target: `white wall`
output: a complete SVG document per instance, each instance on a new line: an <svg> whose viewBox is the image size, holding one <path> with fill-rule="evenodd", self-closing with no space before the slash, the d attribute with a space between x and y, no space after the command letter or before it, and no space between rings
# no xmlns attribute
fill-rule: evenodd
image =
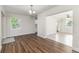
<svg viewBox="0 0 79 59"><path fill-rule="evenodd" d="M65 6L65 5L64 6L57 6L57 7L52 8L42 13L41 13L38 15L38 18L40 18L40 19L38 19L38 24L39 26L38 26L38 32L42 34L39 34L39 36L44 36L44 33L45 33L45 29L43 29L46 26L44 25L44 21L46 17L50 15L54 15L58 13L60 13L66 11L72 10L73 11L73 15L74 16L73 19L74 21L73 22L74 24L73 26L74 26L73 31L75 33L73 34L73 48L74 50L79 51L79 6L75 6L73 5L73 6ZM43 22L40 23L39 21L40 21L41 18L41 21L43 21ZM39 24L41 24L40 26ZM40 30L41 28L42 30ZM41 23L42 23L42 24Z"/></svg>
<svg viewBox="0 0 79 59"><path fill-rule="evenodd" d="M46 27L45 30L46 28L46 35L56 34L57 29L56 26L56 20L53 16L50 16L46 17L46 25L45 23Z"/></svg>
<svg viewBox="0 0 79 59"><path fill-rule="evenodd" d="M2 23L2 28L3 30L2 31L3 35L2 33L2 38L6 38L6 33L7 29L6 31L7 26L7 22L5 21L7 21L5 16L3 16Z"/></svg>
<svg viewBox="0 0 79 59"><path fill-rule="evenodd" d="M8 37L21 35L28 34L35 33L35 28L34 19L33 21L32 17L24 15L21 15L9 13L6 15L6 21L7 19L6 23L5 28L6 26L6 34L5 32L7 38ZM12 16L16 16L20 21L21 22L20 27L19 29L11 29L10 22L10 17Z"/></svg>
<svg viewBox="0 0 79 59"><path fill-rule="evenodd" d="M1 50L2 45L1 47L2 44L1 43L2 38L1 34L2 36L1 27L1 9L0 12L0 52Z"/></svg>
<svg viewBox="0 0 79 59"><path fill-rule="evenodd" d="M1 52L2 44L2 17L1 19L2 15L1 14L2 8L0 5L0 50Z"/></svg>
<svg viewBox="0 0 79 59"><path fill-rule="evenodd" d="M37 30L38 34L36 35L43 37L45 36L46 32L45 33L46 29L45 30L46 27L45 22L46 24L45 19L44 17L39 15L37 22Z"/></svg>

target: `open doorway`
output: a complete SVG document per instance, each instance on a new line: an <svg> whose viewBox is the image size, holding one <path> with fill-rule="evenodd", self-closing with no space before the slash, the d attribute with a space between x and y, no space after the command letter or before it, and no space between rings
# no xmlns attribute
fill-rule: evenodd
<svg viewBox="0 0 79 59"><path fill-rule="evenodd" d="M46 28L47 32L46 30L47 38L48 38L52 39L58 42L62 43L71 47L72 47L72 43L73 37L72 38L73 34L73 11L71 10L72 11L68 11L57 14L53 15L47 17L46 20L47 21L46 24Z"/></svg>
<svg viewBox="0 0 79 59"><path fill-rule="evenodd" d="M61 13L58 15L55 16L58 18L57 21L57 33L56 38L61 40L58 41L72 47L72 42L73 28L73 12L72 11L68 11L68 12Z"/></svg>

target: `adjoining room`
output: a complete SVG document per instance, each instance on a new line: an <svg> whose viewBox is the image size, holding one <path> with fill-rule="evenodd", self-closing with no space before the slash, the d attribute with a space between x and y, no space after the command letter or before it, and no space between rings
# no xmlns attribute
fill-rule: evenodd
<svg viewBox="0 0 79 59"><path fill-rule="evenodd" d="M49 16L46 17L46 34L47 38L52 39L61 43L68 45L68 46L72 47L73 37L73 11L67 11L53 15Z"/></svg>

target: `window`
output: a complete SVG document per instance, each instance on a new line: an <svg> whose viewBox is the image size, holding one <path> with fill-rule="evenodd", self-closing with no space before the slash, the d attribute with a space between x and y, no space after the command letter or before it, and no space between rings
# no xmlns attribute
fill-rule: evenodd
<svg viewBox="0 0 79 59"><path fill-rule="evenodd" d="M72 26L72 20L70 19L66 19L65 21L65 25L68 26Z"/></svg>
<svg viewBox="0 0 79 59"><path fill-rule="evenodd" d="M11 18L11 25L12 29L15 29L19 27L19 25L17 17L13 16Z"/></svg>

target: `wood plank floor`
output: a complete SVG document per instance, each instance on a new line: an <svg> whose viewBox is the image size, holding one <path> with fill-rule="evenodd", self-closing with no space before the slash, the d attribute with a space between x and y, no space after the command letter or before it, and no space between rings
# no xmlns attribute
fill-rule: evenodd
<svg viewBox="0 0 79 59"><path fill-rule="evenodd" d="M5 53L67 53L72 52L72 48L70 47L57 42L49 39L45 39L37 36L33 34L29 34L31 35L27 35L19 36L15 37L15 42L9 43L7 44L3 44L2 49L2 51L0 52Z"/></svg>

